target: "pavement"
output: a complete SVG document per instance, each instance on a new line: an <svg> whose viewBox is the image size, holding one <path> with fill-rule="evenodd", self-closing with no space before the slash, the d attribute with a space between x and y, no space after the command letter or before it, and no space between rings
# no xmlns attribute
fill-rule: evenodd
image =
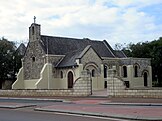
<svg viewBox="0 0 162 121"><path fill-rule="evenodd" d="M21 108L30 107L37 106L35 104L31 104L19 103L0 103L0 108L5 108L14 109Z"/></svg>
<svg viewBox="0 0 162 121"><path fill-rule="evenodd" d="M40 111L55 112L72 114L83 115L93 116L102 117L115 118L133 120L147 120L156 121L154 120L162 121L162 99L154 99L134 98L104 98L84 97L76 97L78 98L72 97L44 97L39 97L35 98L27 97L29 98L19 97L1 97L0 100L3 99L18 99L23 100L50 101L55 102L48 105L36 106L36 104L30 104L24 103L26 104L20 103L8 103L0 102L0 108L5 108L9 107L20 108L28 106L35 106L34 109L36 111Z"/></svg>

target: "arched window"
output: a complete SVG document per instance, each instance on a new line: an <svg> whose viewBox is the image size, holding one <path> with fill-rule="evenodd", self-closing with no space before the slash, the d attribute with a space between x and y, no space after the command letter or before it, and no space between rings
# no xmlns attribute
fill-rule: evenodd
<svg viewBox="0 0 162 121"><path fill-rule="evenodd" d="M127 77L127 66L123 66L123 77Z"/></svg>
<svg viewBox="0 0 162 121"><path fill-rule="evenodd" d="M62 70L60 74L61 78L63 78L63 74Z"/></svg>
<svg viewBox="0 0 162 121"><path fill-rule="evenodd" d="M92 73L92 77L95 77L95 70L93 68Z"/></svg>
<svg viewBox="0 0 162 121"><path fill-rule="evenodd" d="M138 67L139 69L138 65L135 65L134 68L134 76L137 77L138 77Z"/></svg>
<svg viewBox="0 0 162 121"><path fill-rule="evenodd" d="M107 67L108 66L104 65L104 78L107 78Z"/></svg>

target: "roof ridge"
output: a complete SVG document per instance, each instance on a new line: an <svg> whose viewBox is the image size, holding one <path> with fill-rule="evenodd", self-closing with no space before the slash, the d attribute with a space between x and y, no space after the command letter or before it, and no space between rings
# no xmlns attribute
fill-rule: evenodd
<svg viewBox="0 0 162 121"><path fill-rule="evenodd" d="M83 40L87 41L85 40L89 41L98 42L103 42L100 40L94 40L87 38L78 38L68 37L54 36L45 35L41 35L41 36L55 38L59 38L70 39L77 40L81 40L85 41Z"/></svg>
<svg viewBox="0 0 162 121"><path fill-rule="evenodd" d="M113 56L116 57L114 53L112 51L110 47L112 47L106 42L108 41L104 40L103 41L104 44ZM114 51L114 50L113 49L113 51Z"/></svg>

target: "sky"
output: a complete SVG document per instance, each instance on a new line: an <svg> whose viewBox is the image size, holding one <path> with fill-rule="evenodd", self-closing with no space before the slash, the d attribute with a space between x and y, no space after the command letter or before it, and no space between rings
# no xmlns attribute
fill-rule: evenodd
<svg viewBox="0 0 162 121"><path fill-rule="evenodd" d="M58 36L74 38L88 38L94 40L106 40L112 47L117 43L124 45L131 43L143 42L150 41L157 39L162 36L162 0L0 0L0 37L4 37L11 41L15 41L19 43L28 41L28 31L30 25L35 21L33 19L36 15L36 23L41 25L41 35Z"/></svg>

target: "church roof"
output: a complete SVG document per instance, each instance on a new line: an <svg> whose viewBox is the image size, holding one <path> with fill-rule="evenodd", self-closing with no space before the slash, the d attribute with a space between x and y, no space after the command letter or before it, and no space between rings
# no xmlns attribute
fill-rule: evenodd
<svg viewBox="0 0 162 121"><path fill-rule="evenodd" d="M75 60L81 56L85 49L85 48L90 47L92 47L94 50L99 56L100 57L108 57L110 58L123 57L123 55L121 53L117 52L114 51L111 47L105 40L103 41L99 41L87 39L88 38L82 39L69 38L63 37L55 37L51 36L41 35L41 43L42 47L44 50L46 54L59 55L65 55L65 56L61 62L58 64L54 66L59 67L66 67L77 66L76 62Z"/></svg>
<svg viewBox="0 0 162 121"><path fill-rule="evenodd" d="M25 45L22 43L21 43L17 49L16 52L18 52L18 54L24 56L26 49Z"/></svg>
<svg viewBox="0 0 162 121"><path fill-rule="evenodd" d="M87 39L78 39L72 38L58 37L46 36L42 35L41 38L42 42L42 46L45 52L49 54L60 55L66 55L66 53L72 52L78 50L82 50L88 46L89 45L91 45L95 51L99 54L100 57L107 57L114 58L115 56L114 52L111 50L113 50L107 42L105 44L105 41L99 41ZM48 49L47 48L48 45ZM46 51L48 50L48 52Z"/></svg>
<svg viewBox="0 0 162 121"><path fill-rule="evenodd" d="M84 49L84 50L81 49L77 50L67 53L63 60L56 66L59 67L64 67L73 66L77 66L76 59L78 59L82 58L87 51L91 48L93 49L91 45L89 45L85 48ZM98 54L97 52L95 53L101 58Z"/></svg>
<svg viewBox="0 0 162 121"><path fill-rule="evenodd" d="M71 52L67 53L63 59L56 67L61 68L62 67L66 67L77 66L77 64L75 60L77 59L80 54L81 54L82 50L78 50Z"/></svg>
<svg viewBox="0 0 162 121"><path fill-rule="evenodd" d="M121 51L116 50L114 51L116 56L119 58L127 58L127 56L123 53L125 52Z"/></svg>

